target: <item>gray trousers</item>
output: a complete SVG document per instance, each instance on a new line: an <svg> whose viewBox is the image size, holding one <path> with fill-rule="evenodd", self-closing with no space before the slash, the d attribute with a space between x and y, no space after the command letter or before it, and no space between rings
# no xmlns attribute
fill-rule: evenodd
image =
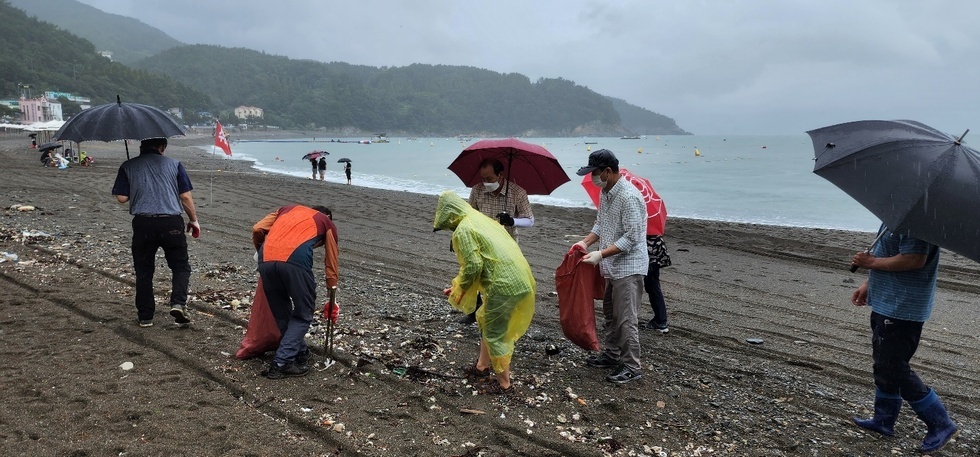
<svg viewBox="0 0 980 457"><path fill-rule="evenodd" d="M639 336L637 324L638 307L641 302L644 289L644 275L638 274L629 276L616 280L606 279L606 286L603 301L604 329L604 350L606 354L614 359L619 360L627 367L636 372L641 371Z"/></svg>

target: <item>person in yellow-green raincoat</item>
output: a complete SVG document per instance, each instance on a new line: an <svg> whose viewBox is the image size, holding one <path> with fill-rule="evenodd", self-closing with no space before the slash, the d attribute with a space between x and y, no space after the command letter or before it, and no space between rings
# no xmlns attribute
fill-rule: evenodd
<svg viewBox="0 0 980 457"><path fill-rule="evenodd" d="M459 272L452 282L452 286L444 290L452 306L466 313L474 312L478 291L483 295L483 306L477 310L476 317L482 335L479 356L475 365L464 370L467 376L476 378L489 377L491 366L498 382L487 389L486 393L507 393L512 390L509 368L516 341L526 332L534 312L535 281L529 266L518 245L499 222L480 213L452 191L446 191L439 197L434 220L434 230L453 230L452 246L460 266Z"/></svg>

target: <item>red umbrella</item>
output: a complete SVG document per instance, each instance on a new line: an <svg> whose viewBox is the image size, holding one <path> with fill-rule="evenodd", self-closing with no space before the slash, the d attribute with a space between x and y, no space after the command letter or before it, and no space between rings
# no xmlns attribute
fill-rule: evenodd
<svg viewBox="0 0 980 457"><path fill-rule="evenodd" d="M329 155L330 153L326 151L323 151L315 150L304 155L303 158L305 160L317 159L325 155Z"/></svg>
<svg viewBox="0 0 980 457"><path fill-rule="evenodd" d="M663 235L667 217L667 212L666 207L661 197L657 194L649 180L635 175L624 168L619 169L621 176L640 190L646 204L648 216L647 225L647 235ZM585 174L581 183L595 205L599 207L599 197L601 189L597 187L592 183L590 174Z"/></svg>
<svg viewBox="0 0 980 457"><path fill-rule="evenodd" d="M468 188L483 182L479 170L479 164L485 159L494 158L500 161L505 167L507 179L523 187L530 195L548 195L558 187L570 180L555 157L543 147L511 138L506 139L482 140L464 149L448 168L458 176Z"/></svg>

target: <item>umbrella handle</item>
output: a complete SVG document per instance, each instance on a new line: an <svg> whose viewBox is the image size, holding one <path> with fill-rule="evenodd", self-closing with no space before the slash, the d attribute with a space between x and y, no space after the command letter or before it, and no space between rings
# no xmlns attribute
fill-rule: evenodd
<svg viewBox="0 0 980 457"><path fill-rule="evenodd" d="M884 229L879 232L877 236L865 252L869 254L874 247L881 238L885 232ZM850 271L852 273L856 272L859 268L859 266L855 264L851 264Z"/></svg>

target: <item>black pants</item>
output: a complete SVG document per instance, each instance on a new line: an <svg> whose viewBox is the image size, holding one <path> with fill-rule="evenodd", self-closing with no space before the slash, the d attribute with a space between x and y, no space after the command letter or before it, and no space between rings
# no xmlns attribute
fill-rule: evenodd
<svg viewBox="0 0 980 457"><path fill-rule="evenodd" d="M648 272L644 279L644 286L645 290L649 296L654 315L653 322L660 328L667 327L667 316L665 300L662 291L659 278L660 268L657 264L651 263L648 268Z"/></svg>
<svg viewBox="0 0 980 457"><path fill-rule="evenodd" d="M132 222L133 230L132 251L136 280L136 306L139 320L150 320L154 317L155 307L153 288L153 278L155 270L155 257L159 248L163 248L168 266L172 272L172 290L170 300L171 305L185 305L186 301L191 271L183 220L180 215L159 217L135 216Z"/></svg>
<svg viewBox="0 0 980 457"><path fill-rule="evenodd" d="M923 322L907 321L888 317L872 312L870 318L872 333L872 354L874 362L873 368L875 384L880 391L889 394L899 394L905 401L913 402L924 398L930 390L910 367L909 362L916 351L919 344Z"/></svg>

